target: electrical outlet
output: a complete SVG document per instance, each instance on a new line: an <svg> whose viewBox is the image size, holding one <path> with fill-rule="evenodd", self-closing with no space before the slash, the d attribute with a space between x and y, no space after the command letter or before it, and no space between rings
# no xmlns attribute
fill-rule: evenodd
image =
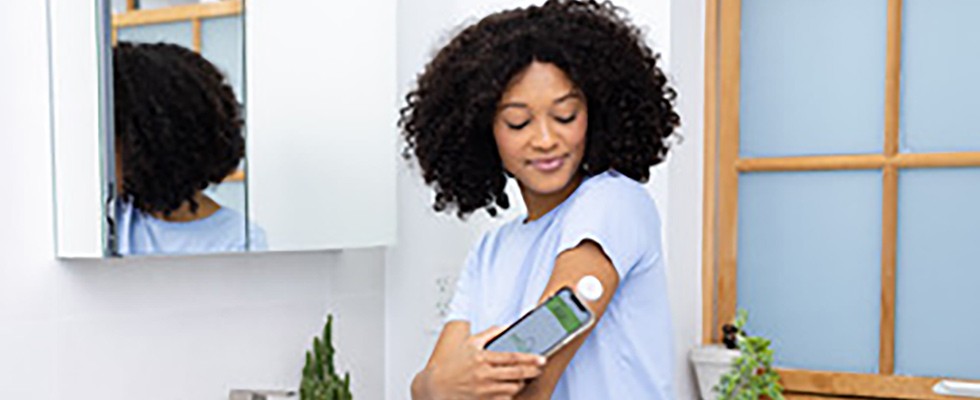
<svg viewBox="0 0 980 400"><path fill-rule="evenodd" d="M449 309L455 290L458 276L454 274L449 274L436 277L435 281L436 299L434 306L434 321L427 330L427 333L434 336L438 336L442 328L443 322L449 313Z"/></svg>
<svg viewBox="0 0 980 400"><path fill-rule="evenodd" d="M457 279L457 275L450 275L444 275L436 278L435 282L436 286L437 299L435 307L437 317L441 320L448 316L450 304L455 290Z"/></svg>

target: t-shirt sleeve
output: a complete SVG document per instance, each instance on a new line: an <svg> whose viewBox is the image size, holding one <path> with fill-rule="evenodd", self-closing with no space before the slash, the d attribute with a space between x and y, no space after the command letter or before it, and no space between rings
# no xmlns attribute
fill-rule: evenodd
<svg viewBox="0 0 980 400"><path fill-rule="evenodd" d="M642 186L635 184L626 184L622 182L607 181L590 189L574 199L563 219L561 237L556 255L566 250L574 248L586 240L595 241L611 261L621 280L634 268L639 264L652 265L652 263L640 263L645 258L661 256L661 223L654 201Z"/></svg>
<svg viewBox="0 0 980 400"><path fill-rule="evenodd" d="M478 256L479 244L471 250L457 279L453 295L448 307L447 313L443 322L447 323L455 320L472 322L472 308L475 300L479 270Z"/></svg>

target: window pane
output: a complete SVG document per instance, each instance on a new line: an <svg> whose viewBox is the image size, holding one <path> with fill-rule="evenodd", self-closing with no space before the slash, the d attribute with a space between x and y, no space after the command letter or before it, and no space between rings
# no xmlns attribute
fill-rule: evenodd
<svg viewBox="0 0 980 400"><path fill-rule="evenodd" d="M742 13L740 128L742 157L830 154L879 153L883 146L884 90L886 36L886 0L742 0Z"/></svg>
<svg viewBox="0 0 980 400"><path fill-rule="evenodd" d="M901 80L902 84L900 125L902 150L908 152L980 151L980 127L976 123L975 115L980 106L980 77L977 73L977 67L980 63L980 26L976 22L980 12L980 0L906 0L903 4L903 24Z"/></svg>
<svg viewBox="0 0 980 400"><path fill-rule="evenodd" d="M738 306L749 311L749 333L772 338L777 364L784 367L866 373L876 373L878 364L880 305L880 277L882 176L880 171L836 171L832 172L787 172L743 174L740 178L737 282Z"/></svg>
<svg viewBox="0 0 980 400"><path fill-rule="evenodd" d="M243 45L242 16L237 16L202 20L201 31L201 54L219 68L226 76L240 102L243 101Z"/></svg>
<svg viewBox="0 0 980 400"><path fill-rule="evenodd" d="M127 5L126 7L127 0L110 0L111 12L115 14L120 13L126 12Z"/></svg>
<svg viewBox="0 0 980 400"><path fill-rule="evenodd" d="M124 41L148 43L155 43L160 42L171 43L179 45L189 49L193 49L193 40L192 27L189 22L171 23L136 26L120 28L117 35L118 41Z"/></svg>
<svg viewBox="0 0 980 400"><path fill-rule="evenodd" d="M980 169L965 169L909 170L901 172L899 186L899 219L896 312L896 371L901 374L980 379L980 289L980 183Z"/></svg>

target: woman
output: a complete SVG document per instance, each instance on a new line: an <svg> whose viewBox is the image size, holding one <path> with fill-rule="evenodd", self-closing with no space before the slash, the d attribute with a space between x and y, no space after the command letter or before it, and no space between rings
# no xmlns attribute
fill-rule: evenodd
<svg viewBox="0 0 980 400"><path fill-rule="evenodd" d="M613 5L593 1L551 0L545 4L491 14L458 34L427 65L402 112L401 126L408 144L407 155L416 157L426 182L436 189L434 209L455 211L460 218L482 208L493 215L510 204L504 190L508 177L516 179L528 213L486 234L472 249L460 277L447 320L427 366L412 381L414 399L673 399L671 328L658 214L653 201L640 183L648 180L650 168L664 160L679 120L672 106L674 95L658 65L659 59L644 43L640 31ZM587 304L600 319L593 330L568 344L546 361L532 355L494 353L482 349L488 340L548 296L588 275L598 277L605 289L603 296Z"/></svg>
<svg viewBox="0 0 980 400"><path fill-rule="evenodd" d="M247 226L243 213L222 206L203 192L207 187L220 183L239 166L245 150L240 107L233 91L215 66L191 50L172 44L137 44L122 42L113 48L116 169L119 197L116 219L119 253L123 255L231 252L266 248L264 232L254 224Z"/></svg>

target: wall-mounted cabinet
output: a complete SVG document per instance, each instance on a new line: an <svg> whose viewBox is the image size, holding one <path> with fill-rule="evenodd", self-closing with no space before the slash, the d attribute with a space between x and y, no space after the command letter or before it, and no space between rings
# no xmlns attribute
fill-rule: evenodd
<svg viewBox="0 0 980 400"><path fill-rule="evenodd" d="M243 251L300 251L392 245L395 235L395 164L397 157L397 106L395 74L395 0L378 0L336 3L305 0L233 0L195 3L186 1L143 8L133 2L54 0L50 2L53 145L58 257L86 257L220 253Z"/></svg>

